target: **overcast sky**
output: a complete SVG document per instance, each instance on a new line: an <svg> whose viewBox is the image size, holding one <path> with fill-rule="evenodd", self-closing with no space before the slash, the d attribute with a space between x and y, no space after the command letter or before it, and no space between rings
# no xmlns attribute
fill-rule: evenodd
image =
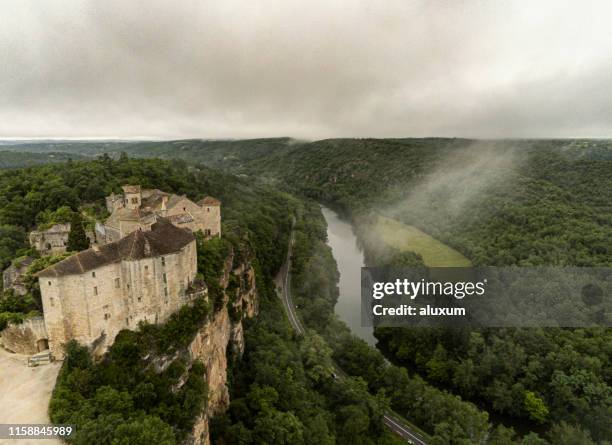
<svg viewBox="0 0 612 445"><path fill-rule="evenodd" d="M0 0L0 138L22 137L181 138L235 138L291 135L295 138L445 136L486 137L612 137L612 1L446 1L220 0L130 1Z"/></svg>

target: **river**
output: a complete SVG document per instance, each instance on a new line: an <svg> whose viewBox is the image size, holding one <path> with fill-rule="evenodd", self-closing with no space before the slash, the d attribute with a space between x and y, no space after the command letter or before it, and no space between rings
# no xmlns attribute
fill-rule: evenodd
<svg viewBox="0 0 612 445"><path fill-rule="evenodd" d="M340 274L339 285L339 297L334 311L350 328L353 334L364 340L374 347L377 341L373 335L373 328L361 326L361 299L360 294L361 268L364 264L364 258L363 253L359 247L351 224L341 218L331 209L322 206L322 212L327 223L328 243L332 249L333 255L337 263ZM512 426L523 435L529 432L529 428L534 429L526 421L498 414L491 411L490 407L481 401L478 405L483 409L487 409L494 424L502 423L507 426Z"/></svg>
<svg viewBox="0 0 612 445"><path fill-rule="evenodd" d="M373 334L373 327L361 327L361 267L365 265L363 253L359 247L351 224L340 218L337 213L325 207L321 209L327 223L328 242L332 250L333 255L337 263L340 274L339 285L339 297L334 311L350 328L353 333L371 345L376 345L376 340Z"/></svg>

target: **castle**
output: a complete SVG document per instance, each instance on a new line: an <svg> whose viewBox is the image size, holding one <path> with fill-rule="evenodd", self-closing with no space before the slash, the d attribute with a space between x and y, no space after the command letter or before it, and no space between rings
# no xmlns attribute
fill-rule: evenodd
<svg viewBox="0 0 612 445"><path fill-rule="evenodd" d="M220 215L220 202L213 197L205 197L196 204L185 196L166 193L157 189L143 189L138 185L124 185L123 190L123 195L112 194L106 197L106 207L111 215L103 225L97 224L96 229L96 238L101 243L116 241L137 229L148 230L159 217L168 218L176 227L187 228L194 232L201 231L207 237L221 236Z"/></svg>
<svg viewBox="0 0 612 445"><path fill-rule="evenodd" d="M55 358L63 358L63 345L73 339L92 348L95 353L103 353L122 329L136 329L139 322L161 323L181 307L207 292L205 284L196 284L197 264L196 242L194 232L200 231L208 238L221 235L220 202L212 197L203 198L197 204L185 197L166 193L156 189L152 190L143 189L139 186L125 185L123 195L112 194L105 199L111 216L103 223L96 223L95 241L92 248L77 253L37 273L41 292L44 321L27 346L39 351L47 347ZM40 252L52 253L56 251L43 244Z"/></svg>
<svg viewBox="0 0 612 445"><path fill-rule="evenodd" d="M51 353L58 358L62 356L62 345L72 339L88 346L100 340L108 345L112 343L117 333L123 329L134 329L140 321L155 323L162 322L194 296L189 291L197 274L197 259L195 237L190 230L177 228L166 219L158 218L149 231L137 230L118 241L83 251L69 257L38 273L45 321Z"/></svg>

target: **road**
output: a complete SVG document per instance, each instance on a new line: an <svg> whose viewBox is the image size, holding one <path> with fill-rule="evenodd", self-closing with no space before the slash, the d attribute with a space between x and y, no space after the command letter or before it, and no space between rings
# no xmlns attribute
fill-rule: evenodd
<svg viewBox="0 0 612 445"><path fill-rule="evenodd" d="M291 273L290 275L292 251L294 240L294 232L292 231L285 261L276 279L276 285L279 292L290 322L292 326L299 335L305 332L292 301L290 287ZM417 445L427 445L422 435L403 423L398 417L391 413L386 413L383 419L384 424L393 432L410 443ZM335 372L340 379L347 375L334 363Z"/></svg>

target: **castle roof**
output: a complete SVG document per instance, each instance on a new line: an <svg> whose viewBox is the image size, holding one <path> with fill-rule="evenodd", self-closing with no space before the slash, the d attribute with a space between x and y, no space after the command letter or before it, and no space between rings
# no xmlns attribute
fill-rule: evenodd
<svg viewBox="0 0 612 445"><path fill-rule="evenodd" d="M194 221L193 217L190 215L186 213L180 213L182 214L172 215L167 218L174 224L184 224L189 223Z"/></svg>
<svg viewBox="0 0 612 445"><path fill-rule="evenodd" d="M214 198L210 196L207 196L199 201L198 200L198 205L203 206L201 205L216 206L220 206L221 202L215 198Z"/></svg>
<svg viewBox="0 0 612 445"><path fill-rule="evenodd" d="M120 221L140 221L150 215L151 215L151 212L144 210L139 208L133 209L123 207L115 210L112 214L104 223L113 228L119 229L120 225Z"/></svg>
<svg viewBox="0 0 612 445"><path fill-rule="evenodd" d="M43 277L52 277L81 274L106 265L126 260L136 260L175 253L196 239L193 233L187 229L178 228L165 218L158 218L157 222L153 224L150 231L142 231L138 230L115 242L86 250L75 254L39 272L36 276Z"/></svg>

